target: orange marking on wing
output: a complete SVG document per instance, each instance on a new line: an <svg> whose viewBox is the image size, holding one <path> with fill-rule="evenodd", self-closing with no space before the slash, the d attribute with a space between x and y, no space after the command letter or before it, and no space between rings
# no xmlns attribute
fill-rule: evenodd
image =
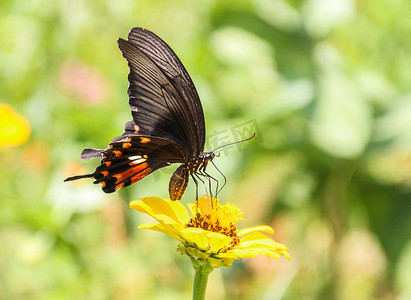
<svg viewBox="0 0 411 300"><path fill-rule="evenodd" d="M139 142L143 143L147 143L151 141L151 139L149 138L141 137L141 141Z"/></svg>
<svg viewBox="0 0 411 300"><path fill-rule="evenodd" d="M105 181L102 181L98 183L102 185L102 188L105 188L106 186L106 182Z"/></svg>
<svg viewBox="0 0 411 300"><path fill-rule="evenodd" d="M122 154L122 152L117 150L113 150L113 152L115 155L116 156L121 156Z"/></svg>
<svg viewBox="0 0 411 300"><path fill-rule="evenodd" d="M111 161L106 161L105 164L107 167L111 165Z"/></svg>
<svg viewBox="0 0 411 300"><path fill-rule="evenodd" d="M141 128L137 125L134 125L134 133L138 133L140 129Z"/></svg>
<svg viewBox="0 0 411 300"><path fill-rule="evenodd" d="M138 173L148 167L148 165L147 163L144 163L137 165L121 173L113 175L113 177L117 178L115 184L117 184L121 182L127 178L134 175L136 173ZM152 170L149 167L150 171Z"/></svg>
<svg viewBox="0 0 411 300"><path fill-rule="evenodd" d="M121 183L115 186L115 190L116 192L119 188L120 189L124 187L124 182Z"/></svg>
<svg viewBox="0 0 411 300"><path fill-rule="evenodd" d="M148 168L143 171L131 177L131 184L132 184L140 180L149 174L152 170L151 168Z"/></svg>
<svg viewBox="0 0 411 300"><path fill-rule="evenodd" d="M133 145L130 143L123 143L122 147L125 148L129 148Z"/></svg>
<svg viewBox="0 0 411 300"><path fill-rule="evenodd" d="M100 173L104 176L106 176L110 173L107 171L103 171Z"/></svg>

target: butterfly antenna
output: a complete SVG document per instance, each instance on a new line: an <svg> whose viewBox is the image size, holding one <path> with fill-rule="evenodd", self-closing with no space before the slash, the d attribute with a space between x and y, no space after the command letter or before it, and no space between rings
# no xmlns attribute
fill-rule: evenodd
<svg viewBox="0 0 411 300"><path fill-rule="evenodd" d="M232 145L240 143L245 142L252 139L256 136L256 135L255 131L252 136L248 138L239 141L233 142L216 148L211 152L214 152L219 149ZM211 162L219 173L223 176L224 180L224 184L216 191L216 196L214 197L217 197L219 192L223 189L227 182L227 178L226 177L218 168L214 163L212 160ZM215 156L219 156L219 153L218 155Z"/></svg>
<svg viewBox="0 0 411 300"><path fill-rule="evenodd" d="M245 142L252 139L256 136L256 135L255 131L252 136L248 138L238 141L237 141L220 146L214 149L212 152L214 152L219 149L232 145L240 143Z"/></svg>

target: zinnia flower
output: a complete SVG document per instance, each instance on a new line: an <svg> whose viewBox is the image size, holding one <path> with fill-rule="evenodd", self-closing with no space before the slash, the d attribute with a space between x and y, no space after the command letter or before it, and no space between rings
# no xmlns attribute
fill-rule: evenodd
<svg viewBox="0 0 411 300"><path fill-rule="evenodd" d="M188 205L188 210L181 202L155 197L148 197L130 202L130 207L153 217L158 223L143 224L138 227L162 232L181 242L177 249L183 254L187 254L192 260L194 266L198 265L202 266L207 265L213 268L231 265L234 259L258 256L260 254L276 258L283 256L289 259L288 249L283 245L274 241L262 232L273 234L274 231L270 226L264 225L238 230L236 226L237 222L243 218L243 213L236 205L229 204L221 205L218 199L205 196Z"/></svg>
<svg viewBox="0 0 411 300"><path fill-rule="evenodd" d="M16 146L20 145L24 143L28 140L30 133L30 126L27 120L21 115L14 111L14 110L10 105L6 104L0 104L0 147L9 147Z"/></svg>

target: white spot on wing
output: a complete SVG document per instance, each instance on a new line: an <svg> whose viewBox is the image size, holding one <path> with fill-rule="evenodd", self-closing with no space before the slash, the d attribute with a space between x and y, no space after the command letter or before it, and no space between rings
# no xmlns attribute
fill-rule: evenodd
<svg viewBox="0 0 411 300"><path fill-rule="evenodd" d="M130 156L128 159L130 160L134 160L139 159L142 157L139 155L135 155L137 156Z"/></svg>
<svg viewBox="0 0 411 300"><path fill-rule="evenodd" d="M144 158L139 158L141 159L137 159L133 161L132 160L132 164L139 164L144 162L147 160Z"/></svg>

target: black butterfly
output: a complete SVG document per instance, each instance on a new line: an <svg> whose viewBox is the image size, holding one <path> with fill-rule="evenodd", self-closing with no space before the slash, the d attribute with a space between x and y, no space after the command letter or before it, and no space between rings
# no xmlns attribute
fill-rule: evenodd
<svg viewBox="0 0 411 300"><path fill-rule="evenodd" d="M69 181L84 178L95 178L94 183L101 183L104 192L109 193L130 185L140 180L149 174L172 163L181 163L170 179L169 192L171 200L180 200L187 186L190 174L197 185L197 181L193 175L205 175L206 164L215 157L214 152L203 152L205 140L205 127L203 110L195 87L188 73L179 59L170 47L161 39L153 33L145 29L136 27L130 31L127 41L120 38L118 42L119 47L127 61L130 69L128 94L130 107L133 120L126 123L124 132L121 136L115 137L106 149L84 149L81 154L81 159L101 158L101 165L97 167L94 173L70 177L64 180Z"/></svg>

